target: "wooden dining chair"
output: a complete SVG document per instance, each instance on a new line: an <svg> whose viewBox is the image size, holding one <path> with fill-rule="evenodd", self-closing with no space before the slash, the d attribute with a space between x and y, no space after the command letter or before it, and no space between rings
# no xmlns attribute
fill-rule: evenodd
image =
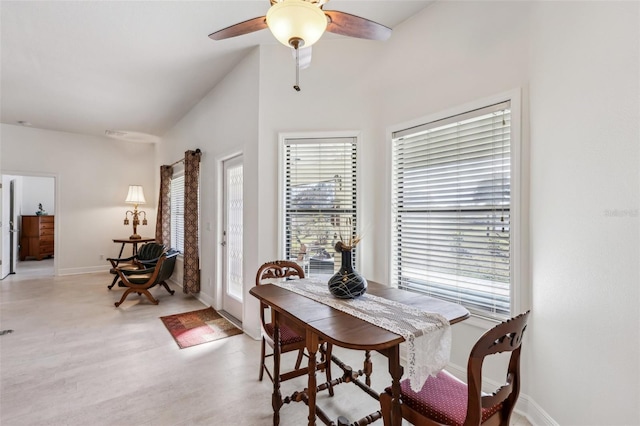
<svg viewBox="0 0 640 426"><path fill-rule="evenodd" d="M530 310L496 326L485 333L472 348L468 361L466 384L444 370L435 377L429 377L419 392L413 392L407 379L401 382L401 401L402 417L417 426L438 426L442 425L457 426L497 425L508 426L520 389L520 356L522 340ZM482 364L487 356L503 352L511 352L505 383L491 394L482 393ZM390 425L392 406L391 388L387 388L380 396L381 409L383 416L384 425Z"/></svg>
<svg viewBox="0 0 640 426"><path fill-rule="evenodd" d="M300 368L303 357L307 355L305 351L306 344L303 330L298 329L294 324L280 323L280 350L281 354L294 351L298 351L297 359L293 370L280 374L279 380L283 381L307 374L307 367ZM276 260L262 264L256 273L256 286L278 281L299 279L305 277L303 269L296 261ZM260 315L262 326L261 363L260 367L259 380L262 381L265 370L272 382L274 378L266 363L266 358L273 357L274 339L274 330L273 317L268 306L261 302ZM318 370L325 370L327 383L331 383L331 345L325 342L320 346L321 359L318 365ZM266 354L266 344L272 349L272 354ZM333 396L333 387L329 385L329 393Z"/></svg>

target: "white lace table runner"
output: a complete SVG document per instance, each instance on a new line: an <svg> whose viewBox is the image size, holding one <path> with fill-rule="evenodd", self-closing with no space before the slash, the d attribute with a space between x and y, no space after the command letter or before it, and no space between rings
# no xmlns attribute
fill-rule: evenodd
<svg viewBox="0 0 640 426"><path fill-rule="evenodd" d="M407 345L407 372L411 387L415 392L419 391L429 376L434 376L445 367L449 359L451 347L451 333L449 321L441 315L436 313L429 313L413 307L366 293L355 299L338 299L329 292L327 282L311 277L300 280L273 282L273 284L314 300L402 336L405 340Z"/></svg>

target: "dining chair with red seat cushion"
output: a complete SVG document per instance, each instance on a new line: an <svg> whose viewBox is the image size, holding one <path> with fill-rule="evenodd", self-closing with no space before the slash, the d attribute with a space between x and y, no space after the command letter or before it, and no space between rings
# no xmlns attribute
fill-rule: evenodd
<svg viewBox="0 0 640 426"><path fill-rule="evenodd" d="M299 331L291 324L280 324L280 354L294 351L298 351L297 359L293 370L280 374L279 380L283 381L306 374L307 368L300 368L302 360L305 355L306 342L303 336L303 330ZM285 280L293 280L306 277L303 268L295 261L276 260L262 264L256 273L256 285ZM273 352L266 355L266 344L274 349L274 326L272 317L269 313L269 307L261 301L260 314L262 326L261 362L259 380L262 381L265 370L270 379L274 379L266 364L266 358L273 356ZM327 383L331 383L331 345L325 342L320 346L321 361L317 364L318 370L325 370ZM329 393L333 396L333 387L329 385Z"/></svg>
<svg viewBox="0 0 640 426"><path fill-rule="evenodd" d="M429 377L418 392L412 391L408 379L400 382L400 394L402 417L417 426L447 425L451 426L494 425L508 426L520 389L520 357L522 340L530 310L496 326L485 333L476 343L470 353L467 369L467 383L463 382L444 370L434 377ZM511 352L505 383L491 394L482 394L482 365L487 356L504 352ZM390 425L392 406L391 388L387 388L380 396L381 409L385 425Z"/></svg>
<svg viewBox="0 0 640 426"><path fill-rule="evenodd" d="M304 339L288 326L282 325L280 329L280 335L281 345L290 345L298 343L303 341ZM273 336L274 331L274 327L273 323L266 323L265 328L266 334L269 336Z"/></svg>

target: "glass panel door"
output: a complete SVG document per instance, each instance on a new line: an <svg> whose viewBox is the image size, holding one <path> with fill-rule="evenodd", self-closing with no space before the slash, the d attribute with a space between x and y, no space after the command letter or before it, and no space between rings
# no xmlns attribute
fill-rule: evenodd
<svg viewBox="0 0 640 426"><path fill-rule="evenodd" d="M242 321L243 286L244 282L243 277L243 160L240 155L224 162L223 168L224 172L224 203L223 250L223 280L224 286L223 309L229 314Z"/></svg>

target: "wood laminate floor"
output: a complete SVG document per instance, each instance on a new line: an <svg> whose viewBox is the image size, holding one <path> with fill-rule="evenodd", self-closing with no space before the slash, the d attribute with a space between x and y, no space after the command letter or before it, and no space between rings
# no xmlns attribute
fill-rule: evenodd
<svg viewBox="0 0 640 426"><path fill-rule="evenodd" d="M260 349L260 343L243 334L180 350L158 317L203 308L197 299L183 294L179 288L173 297L160 287L151 290L161 303L156 306L134 294L118 309L112 304L121 297L122 289L107 290L113 277L107 273L54 277L44 272L46 264L21 262L18 273L0 281L0 330L14 330L0 337L0 425L5 426L35 425L219 425L266 426L272 424L271 394L272 386L267 377L262 383L257 380ZM319 395L318 402L335 419L340 415L354 421L378 409L378 403L350 384L338 385L334 398ZM307 410L303 403L284 405L281 411L281 426L307 425ZM385 359L374 355L374 386L380 388L389 383ZM339 357L355 368L361 368L362 353L335 348ZM299 378L282 384L283 396L304 387L305 378ZM524 426L530 425L522 416L516 416L511 425ZM284 365L293 365L293 357L287 355L283 360Z"/></svg>

